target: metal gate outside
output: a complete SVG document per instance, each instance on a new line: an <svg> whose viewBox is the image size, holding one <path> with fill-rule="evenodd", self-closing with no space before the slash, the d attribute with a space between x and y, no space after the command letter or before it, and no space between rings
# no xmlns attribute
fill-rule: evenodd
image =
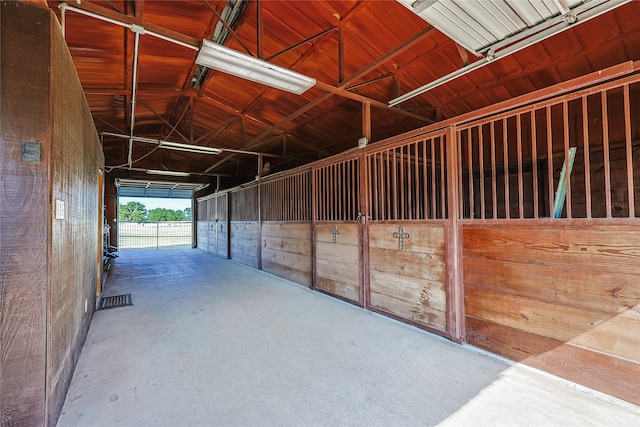
<svg viewBox="0 0 640 427"><path fill-rule="evenodd" d="M123 222L119 223L119 250L136 249L187 249L192 247L193 238L192 221L168 221L166 222L149 222L145 223Z"/></svg>

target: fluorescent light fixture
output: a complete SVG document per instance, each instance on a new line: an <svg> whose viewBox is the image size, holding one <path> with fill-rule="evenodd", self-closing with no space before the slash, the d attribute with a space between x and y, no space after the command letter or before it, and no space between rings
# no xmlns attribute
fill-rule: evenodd
<svg viewBox="0 0 640 427"><path fill-rule="evenodd" d="M139 142L150 143L158 145L162 148L195 153L204 154L210 154L215 155L220 154L223 150L219 148L204 146L180 143L149 138L133 136L130 136L122 134L107 132L102 132L102 135L106 135Z"/></svg>
<svg viewBox="0 0 640 427"><path fill-rule="evenodd" d="M221 153L223 151L218 148L203 146L179 143L159 140L158 143L161 148L165 148L179 151L183 151L195 153L206 154L212 154L216 155Z"/></svg>
<svg viewBox="0 0 640 427"><path fill-rule="evenodd" d="M157 170L147 169L146 172L147 174L160 175L172 176L181 177L186 177L190 175L190 174L191 173L166 170Z"/></svg>
<svg viewBox="0 0 640 427"><path fill-rule="evenodd" d="M312 78L268 62L239 52L209 40L204 40L196 60L196 64L200 65L258 83L300 95L316 84L316 80Z"/></svg>

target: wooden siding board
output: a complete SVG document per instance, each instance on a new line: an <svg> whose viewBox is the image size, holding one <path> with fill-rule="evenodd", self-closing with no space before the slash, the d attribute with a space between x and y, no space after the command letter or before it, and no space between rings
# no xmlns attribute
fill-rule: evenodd
<svg viewBox="0 0 640 427"><path fill-rule="evenodd" d="M637 305L640 300L640 286L636 275L604 271L598 274L598 283L585 279L582 274L576 274L576 270L563 267L521 263L466 257L464 261L464 269L465 287L505 293L509 295L518 295L564 306L599 312L612 315L624 314L627 310Z"/></svg>
<svg viewBox="0 0 640 427"><path fill-rule="evenodd" d="M325 222L315 224L316 230L315 255L316 265L316 288L351 301L361 303L360 298L359 267L360 262L359 227L357 223L337 223ZM336 235L336 240L335 244L331 232L335 224L340 234Z"/></svg>
<svg viewBox="0 0 640 427"><path fill-rule="evenodd" d="M627 373L621 375L620 366L627 366L637 373L640 360L640 337L636 332L640 327L640 284L637 280L640 233L637 227L625 225L593 225L589 227L550 223L530 225L465 225L463 230L466 325L470 342L508 357L522 357L514 348L524 347L537 365L553 373L631 401L638 402L638 391L628 387ZM565 358L575 354L584 359L600 359L605 365L580 372ZM500 334L493 342L487 335L491 333ZM518 342L519 337L526 337L527 343ZM514 341L511 348L506 344L509 339Z"/></svg>
<svg viewBox="0 0 640 427"><path fill-rule="evenodd" d="M639 320L618 316L612 317L593 312L547 303L532 299L475 289L467 289L465 296L466 315L560 341L566 342L640 363L640 334L629 334L629 331L638 330L640 325Z"/></svg>
<svg viewBox="0 0 640 427"><path fill-rule="evenodd" d="M560 267L570 265L575 269L598 271L605 269L622 273L640 275L640 232L637 227L627 226L595 226L584 228L555 226L550 223L548 228L535 227L465 228L464 235L465 256L517 262L528 264L541 264Z"/></svg>
<svg viewBox="0 0 640 427"><path fill-rule="evenodd" d="M467 340L469 344L503 355L509 358L601 391L636 404L640 404L640 364L618 358L565 343L467 316Z"/></svg>
<svg viewBox="0 0 640 427"><path fill-rule="evenodd" d="M311 223L298 223L264 222L262 226L262 269L276 275L306 286L311 286L312 280L312 272Z"/></svg>
<svg viewBox="0 0 640 427"><path fill-rule="evenodd" d="M369 225L370 299L371 305L402 318L443 331L447 328L446 304L444 242L444 227L424 224L395 223L391 224L373 224ZM394 233L399 232L399 226L410 236L404 241L404 250L400 249L398 239L394 237Z"/></svg>

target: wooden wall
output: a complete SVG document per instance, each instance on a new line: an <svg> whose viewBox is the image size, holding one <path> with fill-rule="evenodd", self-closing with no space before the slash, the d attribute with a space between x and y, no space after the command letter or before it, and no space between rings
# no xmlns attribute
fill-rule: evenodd
<svg viewBox="0 0 640 427"><path fill-rule="evenodd" d="M49 424L54 424L62 407L85 337L88 331L96 300L96 281L99 267L96 254L102 250L101 219L102 200L98 200L98 172L104 163L102 148L67 46L57 25L53 25L51 58L52 138L51 190L53 199L63 201L65 208L64 219L51 219L50 275L48 301L47 379Z"/></svg>
<svg viewBox="0 0 640 427"><path fill-rule="evenodd" d="M320 290L358 304L363 305L360 280L361 258L360 228L358 223L348 222L322 222L315 225L316 234L315 243L315 261L316 267L315 288Z"/></svg>
<svg viewBox="0 0 640 427"><path fill-rule="evenodd" d="M263 270L308 287L312 286L312 228L310 222L295 222L291 223L275 222L264 222L262 226L262 232L261 236L262 242L261 254Z"/></svg>
<svg viewBox="0 0 640 427"><path fill-rule="evenodd" d="M1 2L1 54L2 131L0 149L1 182L0 225L0 353L0 408L2 425L54 425L64 400L94 310L99 263L100 239L97 176L103 160L100 144L74 68L55 17L49 9L20 2ZM41 143L41 159L32 163L23 161L21 149L23 140ZM64 219L56 219L56 200L64 204Z"/></svg>
<svg viewBox="0 0 640 427"><path fill-rule="evenodd" d="M48 10L17 2L0 2L0 100L1 104L0 185L0 418L2 425L45 425L46 325L48 274L48 257L51 205L48 191L51 142L49 114L50 98L50 80L47 71L50 61L49 36L51 23ZM36 163L21 162L21 141L41 142L41 161Z"/></svg>
<svg viewBox="0 0 640 427"><path fill-rule="evenodd" d="M369 225L370 278L370 303L372 307L406 320L445 332L447 331L447 305L445 263L445 233L443 225L406 223L374 224Z"/></svg>
<svg viewBox="0 0 640 427"><path fill-rule="evenodd" d="M640 231L637 226L551 224L547 222L523 225L502 224L494 226L465 225L463 233L465 304L468 342L477 346L633 402L640 405L640 315L638 311L640 307Z"/></svg>

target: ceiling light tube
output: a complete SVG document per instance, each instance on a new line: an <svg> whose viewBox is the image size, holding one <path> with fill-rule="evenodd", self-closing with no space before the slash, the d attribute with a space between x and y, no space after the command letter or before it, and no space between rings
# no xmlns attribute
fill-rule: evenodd
<svg viewBox="0 0 640 427"><path fill-rule="evenodd" d="M216 155L221 153L223 151L221 149L212 147L195 145L178 143L174 142L166 141L157 141L161 148L167 148L175 150L191 152L205 154L212 154Z"/></svg>
<svg viewBox="0 0 640 427"><path fill-rule="evenodd" d="M146 172L147 174L160 175L172 176L181 177L186 177L190 175L190 173L184 172L165 170L157 170L147 169Z"/></svg>
<svg viewBox="0 0 640 427"><path fill-rule="evenodd" d="M315 85L315 79L273 64L258 58L253 57L208 40L204 40L196 60L196 64L252 81L299 95Z"/></svg>

